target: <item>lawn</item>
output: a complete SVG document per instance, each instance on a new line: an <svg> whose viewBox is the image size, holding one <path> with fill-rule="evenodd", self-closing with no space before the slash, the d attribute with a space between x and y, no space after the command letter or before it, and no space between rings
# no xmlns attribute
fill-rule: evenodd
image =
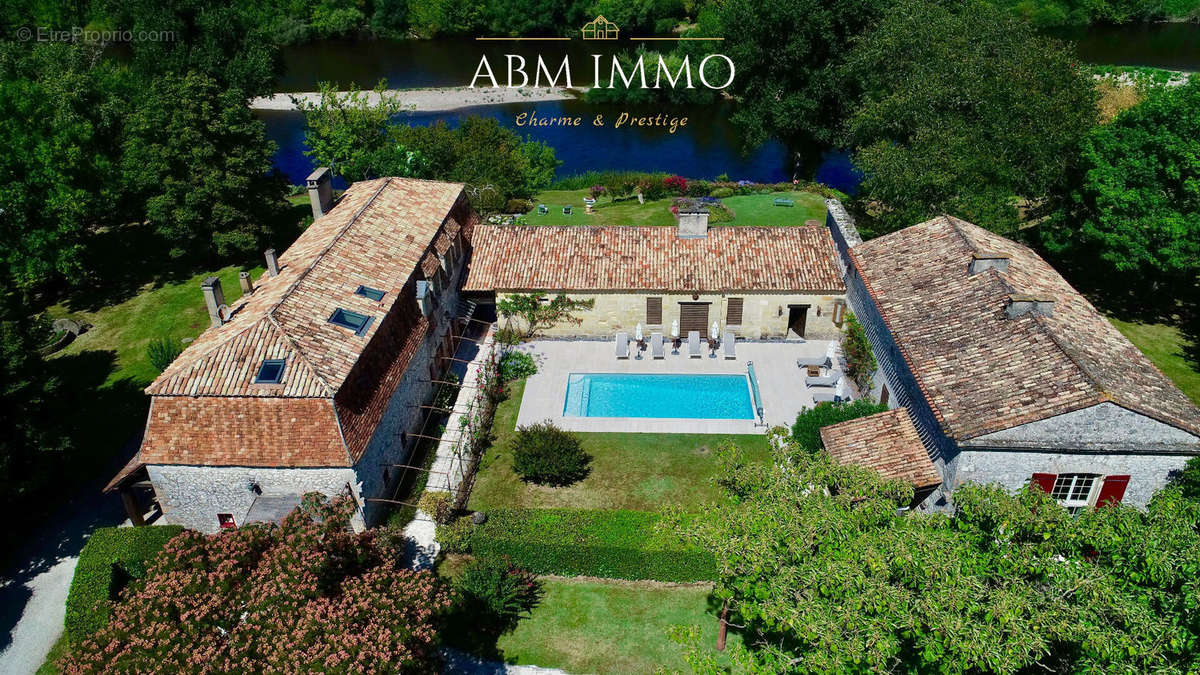
<svg viewBox="0 0 1200 675"><path fill-rule="evenodd" d="M691 672L682 657L683 649L669 638L668 631L674 625L700 625L704 645L714 646L717 632L716 609L709 604L710 585L675 585L658 583L542 577L544 596L530 616L521 620L514 631L501 636L495 644L471 649L486 658L517 664L534 665L577 673L630 673ZM728 635L729 645L738 642L741 637L732 629Z"/></svg>
<svg viewBox="0 0 1200 675"><path fill-rule="evenodd" d="M544 204L550 209L547 215L537 215L536 208L527 215L528 223L534 225L586 225L673 226L677 222L669 210L673 199L668 198L639 204L635 197L614 202L602 197L593 214L586 214L583 200L588 194L588 190L550 190L534 196L534 204ZM824 223L826 207L822 195L806 192L779 192L768 194L735 196L721 200L735 211L735 219L729 224L747 226L784 226L803 225L808 219ZM775 207L773 201L778 196L795 201L795 207ZM563 205L572 205L573 213L568 216L562 213Z"/></svg>
<svg viewBox="0 0 1200 675"><path fill-rule="evenodd" d="M687 508L698 508L718 497L719 490L713 481L717 467L714 450L722 441L732 440L744 448L751 459L764 460L770 455L766 437L761 435L727 436L704 434L580 433L584 448L593 458L589 476L575 485L556 488L539 486L521 481L511 469L511 454L508 449L524 389L524 381L513 383L510 397L499 405L494 426L495 440L483 456L468 507L477 510L496 508L549 508L658 510L666 503L680 504Z"/></svg>
<svg viewBox="0 0 1200 675"><path fill-rule="evenodd" d="M1188 396L1196 403L1200 405L1200 365L1196 355L1200 353L1200 346L1183 334L1179 328L1167 324L1126 321L1110 317L1110 322L1147 356L1154 365L1168 377Z"/></svg>

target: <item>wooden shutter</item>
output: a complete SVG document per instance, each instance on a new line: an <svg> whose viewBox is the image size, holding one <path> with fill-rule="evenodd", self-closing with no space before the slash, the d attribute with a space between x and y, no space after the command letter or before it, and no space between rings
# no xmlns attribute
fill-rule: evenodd
<svg viewBox="0 0 1200 675"><path fill-rule="evenodd" d="M689 332L694 330L700 332L702 338L707 336L708 332L708 321L709 303L680 303L680 332L682 337L686 337Z"/></svg>
<svg viewBox="0 0 1200 675"><path fill-rule="evenodd" d="M646 323L649 325L662 325L662 297L648 297L646 300Z"/></svg>
<svg viewBox="0 0 1200 675"><path fill-rule="evenodd" d="M1034 473L1031 479L1031 484L1036 485L1047 495L1051 494L1058 474Z"/></svg>
<svg viewBox="0 0 1200 675"><path fill-rule="evenodd" d="M741 326L743 319L743 298L728 298L726 325Z"/></svg>
<svg viewBox="0 0 1200 675"><path fill-rule="evenodd" d="M1111 475L1104 478L1096 503L1098 507L1108 506L1112 506L1121 502L1130 478L1130 475Z"/></svg>

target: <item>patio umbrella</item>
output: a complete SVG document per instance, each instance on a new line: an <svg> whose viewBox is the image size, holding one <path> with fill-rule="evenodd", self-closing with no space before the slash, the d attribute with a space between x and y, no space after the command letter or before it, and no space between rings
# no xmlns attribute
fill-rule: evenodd
<svg viewBox="0 0 1200 675"><path fill-rule="evenodd" d="M718 322L714 321L712 325L710 335L713 340L717 340L720 336Z"/></svg>
<svg viewBox="0 0 1200 675"><path fill-rule="evenodd" d="M635 340L639 342L643 341L643 333L642 324L638 323L635 328Z"/></svg>
<svg viewBox="0 0 1200 675"><path fill-rule="evenodd" d="M674 320L672 324L671 332L672 338L679 338L679 324L678 320Z"/></svg>

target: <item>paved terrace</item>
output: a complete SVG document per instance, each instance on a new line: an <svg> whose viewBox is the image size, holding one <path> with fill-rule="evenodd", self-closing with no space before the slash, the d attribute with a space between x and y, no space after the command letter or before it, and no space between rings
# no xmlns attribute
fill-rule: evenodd
<svg viewBox="0 0 1200 675"><path fill-rule="evenodd" d="M774 425L792 426L801 408L814 406L811 393L804 384L805 372L795 364L801 356L823 356L829 341L813 340L802 342L737 342L737 359L727 361L719 348L714 359L706 347L702 358L689 358L685 341L676 355L667 343L666 358L653 360L648 349L641 353L642 359L635 358L631 341L631 358L617 360L613 340L539 340L519 345L516 349L532 354L538 363L538 373L528 379L517 421L519 426L549 420L563 429L586 432L648 432L738 434L761 434ZM568 377L572 373L732 374L745 374L750 361L754 364L761 393L766 427L755 420L715 420L638 418L563 417Z"/></svg>

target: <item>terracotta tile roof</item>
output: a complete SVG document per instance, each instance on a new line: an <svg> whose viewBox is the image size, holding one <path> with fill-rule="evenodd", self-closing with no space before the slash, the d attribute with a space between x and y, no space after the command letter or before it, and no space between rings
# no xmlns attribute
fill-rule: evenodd
<svg viewBox="0 0 1200 675"><path fill-rule="evenodd" d="M544 227L483 225L478 228L473 239L474 253L464 291L513 290L604 290L763 291L844 292L844 285L836 261L832 238L826 227L713 227L704 238L682 239L673 227Z"/></svg>
<svg viewBox="0 0 1200 675"><path fill-rule="evenodd" d="M1033 250L966 222L944 216L866 242L850 250L851 257L908 364L948 436L960 441L1108 401L1195 434L1200 434L1200 410L1079 293ZM1052 315L1007 318L1006 305L1010 298L1025 296L1053 298ZM972 255L1008 257L1008 268L968 274Z"/></svg>
<svg viewBox="0 0 1200 675"><path fill-rule="evenodd" d="M931 461L905 408L902 407L820 428L820 434L825 448L836 461L842 464L862 466L877 470L884 478L905 480L918 488L941 484L941 476Z"/></svg>
<svg viewBox="0 0 1200 675"><path fill-rule="evenodd" d="M398 299L400 290L421 261L461 193L463 185L401 178L383 178L352 184L331 211L311 225L279 258L279 277L260 276L252 296L233 305L233 317L221 327L207 329L145 391L155 395L275 396L333 396L379 326L379 320ZM265 387L253 384L254 375L263 358L287 358L283 387ZM329 316L339 307L376 318L362 337L329 323ZM387 292L381 304L353 293L360 284Z"/></svg>

